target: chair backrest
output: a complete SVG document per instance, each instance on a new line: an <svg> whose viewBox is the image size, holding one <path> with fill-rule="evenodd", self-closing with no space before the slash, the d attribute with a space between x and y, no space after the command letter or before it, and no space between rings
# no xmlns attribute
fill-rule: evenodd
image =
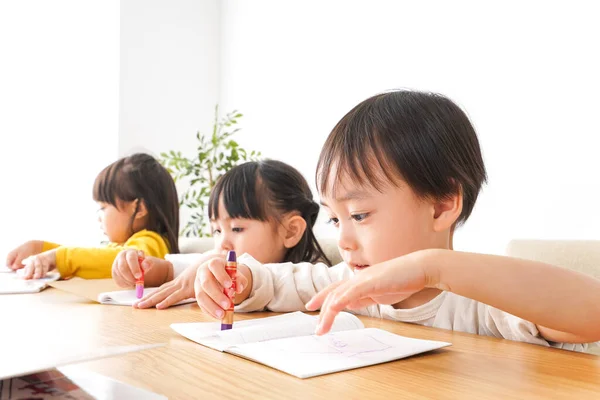
<svg viewBox="0 0 600 400"><path fill-rule="evenodd" d="M180 252L184 254L191 253L202 253L211 250L214 242L212 238L196 238L180 237L179 242ZM336 239L332 238L321 238L318 243L322 246L323 250L332 263L333 266L343 261L338 249Z"/></svg>
<svg viewBox="0 0 600 400"><path fill-rule="evenodd" d="M507 245L506 254L509 256L544 262L554 265L561 266L600 278L600 241L590 240L513 240Z"/></svg>

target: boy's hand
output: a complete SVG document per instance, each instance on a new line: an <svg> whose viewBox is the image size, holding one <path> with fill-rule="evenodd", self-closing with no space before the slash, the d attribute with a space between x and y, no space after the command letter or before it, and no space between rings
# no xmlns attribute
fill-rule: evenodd
<svg viewBox="0 0 600 400"><path fill-rule="evenodd" d="M232 282L225 269L226 263L225 257L221 258L215 258L204 263L198 268L194 285L196 299L201 309L217 319L221 319L224 315L224 311L229 307L231 301L223 292L224 288L231 288ZM238 263L236 277L236 297L233 303L238 304L247 298L252 287L251 273L247 266Z"/></svg>
<svg viewBox="0 0 600 400"><path fill-rule="evenodd" d="M41 253L43 248L43 241L36 240L32 240L24 243L16 248L9 252L6 259L6 266L12 270L16 270L20 269L24 267L23 260L31 256Z"/></svg>
<svg viewBox="0 0 600 400"><path fill-rule="evenodd" d="M35 255L31 256L22 261L24 266L23 277L25 279L39 279L45 277L49 270L53 270L56 266L56 250L54 249Z"/></svg>
<svg viewBox="0 0 600 400"><path fill-rule="evenodd" d="M359 309L375 304L396 304L425 288L429 279L417 254L413 253L375 265L357 273L349 280L333 283L313 297L306 305L307 310L316 310L321 309L316 334L320 335L328 332L333 324L336 315L344 309Z"/></svg>

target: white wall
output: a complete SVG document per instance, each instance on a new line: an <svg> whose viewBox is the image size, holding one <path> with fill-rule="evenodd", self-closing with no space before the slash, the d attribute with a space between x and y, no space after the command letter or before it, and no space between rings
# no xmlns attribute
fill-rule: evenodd
<svg viewBox="0 0 600 400"><path fill-rule="evenodd" d="M215 105L218 101L219 71L220 12L218 0L122 0L121 4L120 81L119 154L126 155L138 151L146 151L156 154L170 150L180 150L191 156L196 148L195 135L197 131L211 129Z"/></svg>
<svg viewBox="0 0 600 400"><path fill-rule="evenodd" d="M120 79L119 156L124 156L140 151L157 155L170 150L182 151L185 156L192 157L196 151L196 131L209 132L212 128L215 106L218 102L220 70L220 13L219 0L122 0L121 4ZM182 209L180 226L184 226L190 213L188 209ZM180 194L186 187L186 183L180 182L177 186Z"/></svg>
<svg viewBox="0 0 600 400"><path fill-rule="evenodd" d="M228 0L223 3L221 50L221 102L226 109L237 108L245 114L244 128L238 140L248 147L260 150L267 156L281 159L298 167L312 183L319 150L331 128L350 108L365 98L385 89L403 87L437 91L448 95L465 108L478 130L489 174L489 182L469 222L457 233L456 248L469 250L502 253L508 240L515 237L600 239L597 231L600 215L596 212L600 190L597 175L600 165L598 156L600 64L597 48L600 28L591 2L503 2L494 7L487 2L305 1L297 2ZM330 235L330 229L320 226L320 234Z"/></svg>
<svg viewBox="0 0 600 400"><path fill-rule="evenodd" d="M138 150L160 151L177 148L191 155L195 148L195 131L211 129L213 105L218 100L224 112L236 108L245 114L238 139L246 148L261 150L265 156L282 159L299 168L312 184L320 147L334 124L354 105L374 93L392 88L405 87L444 92L467 110L479 133L490 179L468 224L457 232L456 248L501 253L509 239L517 237L556 238L598 238L595 227L600 221L594 210L600 190L595 174L599 169L596 145L600 124L597 119L600 61L595 50L600 31L591 2L569 2L567 7L547 2L503 2L501 7L479 2L322 1L318 2L242 1L194 1L124 0L121 7L121 75L119 155ZM331 228L320 224L317 230L320 235L334 235Z"/></svg>
<svg viewBox="0 0 600 400"><path fill-rule="evenodd" d="M45 239L69 244L98 243L102 236L96 216L96 206L92 199L92 186L97 173L117 156L118 124L119 6L117 1L85 2L78 0L58 0L50 2L38 1L0 2L0 248L0 257L13 246L30 239Z"/></svg>

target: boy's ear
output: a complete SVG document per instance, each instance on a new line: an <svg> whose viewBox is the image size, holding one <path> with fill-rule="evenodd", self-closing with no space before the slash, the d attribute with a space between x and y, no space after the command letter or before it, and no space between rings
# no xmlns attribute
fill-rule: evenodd
<svg viewBox="0 0 600 400"><path fill-rule="evenodd" d="M456 193L446 198L435 200L433 204L433 227L434 231L439 232L449 229L452 229L462 212L463 204L463 196L462 191L460 188Z"/></svg>
<svg viewBox="0 0 600 400"><path fill-rule="evenodd" d="M282 225L283 229L282 233L283 243L285 248L292 248L298 244L302 238L306 229L307 225L306 220L299 215L290 215L284 219Z"/></svg>
<svg viewBox="0 0 600 400"><path fill-rule="evenodd" d="M137 205L137 212L134 219L138 219L146 217L148 215L148 211L144 200L142 199L137 199L133 202L134 212Z"/></svg>

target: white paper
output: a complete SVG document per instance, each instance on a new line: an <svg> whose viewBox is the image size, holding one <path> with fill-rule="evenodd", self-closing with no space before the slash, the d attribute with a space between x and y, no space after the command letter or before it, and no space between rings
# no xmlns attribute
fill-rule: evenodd
<svg viewBox="0 0 600 400"><path fill-rule="evenodd" d="M269 366L300 378L305 378L382 363L403 358L448 346L450 343L421 340L403 337L380 329L368 328L336 332L321 336L314 335L281 339L240 345L226 350L229 352Z"/></svg>
<svg viewBox="0 0 600 400"><path fill-rule="evenodd" d="M0 294L13 294L32 293L36 293L44 289L48 286L48 283L60 279L60 275L57 271L49 272L44 278L38 279L34 279L26 280L22 278L23 274L22 270L18 270L17 272L5 273L0 274Z"/></svg>
<svg viewBox="0 0 600 400"><path fill-rule="evenodd" d="M224 351L233 346L240 344L250 343L297 336L312 335L316 329L318 320L316 316L311 316L298 311L278 316L235 322L232 330L220 331L220 323L192 323L172 324L171 328L180 334L193 341L216 350ZM356 316L348 313L340 313L333 324L332 331L338 331L352 329L360 329L364 326Z"/></svg>
<svg viewBox="0 0 600 400"><path fill-rule="evenodd" d="M449 346L451 343L422 340L403 337L383 330L371 328L365 329L361 321L354 315L345 312L339 313L329 334L321 336L313 335L319 318L300 312L296 312L272 317L235 322L232 330L220 331L220 322L210 323L188 323L172 324L171 328L186 338L208 347L240 356L269 366L300 378L305 378L382 363Z"/></svg>
<svg viewBox="0 0 600 400"><path fill-rule="evenodd" d="M97 301L102 304L115 305L131 306L135 303L140 300L136 296L136 290L121 290L123 291L118 291L99 293ZM144 296L153 293L160 288L144 288ZM174 305L178 305L192 303L196 300L192 298L180 301Z"/></svg>

